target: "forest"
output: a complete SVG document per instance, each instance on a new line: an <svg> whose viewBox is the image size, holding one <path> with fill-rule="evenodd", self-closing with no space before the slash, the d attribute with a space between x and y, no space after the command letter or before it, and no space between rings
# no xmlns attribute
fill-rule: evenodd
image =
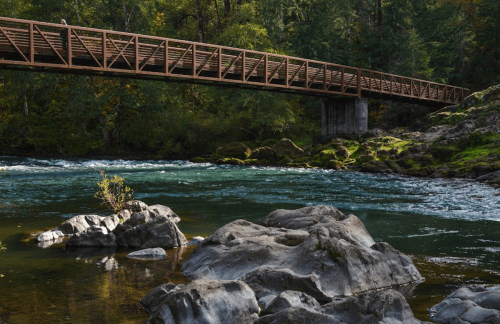
<svg viewBox="0 0 500 324"><path fill-rule="evenodd" d="M71 25L99 28L196 41L295 56L370 69L480 90L500 82L500 2L495 0L174 0L1 0L0 16L57 23L63 18ZM260 144L286 137L300 144L310 142L312 137L321 133L321 99L311 97L168 82L159 82L90 76L37 73L0 69L0 154L77 157L113 157L175 159L210 154L219 146L235 141ZM387 121L384 116L393 116L394 105L371 101L370 126L386 127L407 126L406 120Z"/></svg>

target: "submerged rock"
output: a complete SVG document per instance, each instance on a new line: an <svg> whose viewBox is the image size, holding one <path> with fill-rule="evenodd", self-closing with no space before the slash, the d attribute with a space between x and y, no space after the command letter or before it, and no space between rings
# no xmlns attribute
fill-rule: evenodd
<svg viewBox="0 0 500 324"><path fill-rule="evenodd" d="M185 285L174 286L170 284L159 286L145 296L141 301L141 304L151 315L147 323L155 324L192 323L207 324L232 323L245 324L250 323L257 319L260 309L255 298L253 291L242 281L229 281L219 280L215 281L205 280L197 280Z"/></svg>
<svg viewBox="0 0 500 324"><path fill-rule="evenodd" d="M455 323L460 323L464 324L471 323L500 323L500 286L487 289L481 286L477 287L464 287L457 290L448 296L440 303L428 309L430 319L440 324Z"/></svg>
<svg viewBox="0 0 500 324"><path fill-rule="evenodd" d="M292 210L278 210L268 215L259 225L243 220L236 220L222 227L198 245L191 255L182 265L183 273L191 279L230 280L243 280L254 290L259 300L275 296L286 290L292 290L304 292L319 300L329 301L336 296L346 296L370 290L400 285L423 280L410 258L385 243L375 243L361 221L355 215L345 215L336 208L329 206L315 206Z"/></svg>
<svg viewBox="0 0 500 324"><path fill-rule="evenodd" d="M150 249L145 249L133 252L130 253L126 255L126 257L135 259L146 260L158 260L165 259L167 255L166 251L162 248L148 248Z"/></svg>

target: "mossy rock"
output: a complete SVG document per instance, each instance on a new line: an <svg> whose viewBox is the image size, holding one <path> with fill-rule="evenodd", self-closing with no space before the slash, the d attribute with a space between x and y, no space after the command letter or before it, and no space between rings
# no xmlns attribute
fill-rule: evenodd
<svg viewBox="0 0 500 324"><path fill-rule="evenodd" d="M234 142L227 145L226 146L220 147L216 150L215 155L224 158L234 158L238 159L243 160L247 159L252 153L252 151L249 147L242 143L238 142Z"/></svg>
<svg viewBox="0 0 500 324"><path fill-rule="evenodd" d="M243 165L246 163L242 160L237 158L221 158L223 159L219 160L219 163L223 164L238 165Z"/></svg>
<svg viewBox="0 0 500 324"><path fill-rule="evenodd" d="M266 146L255 149L249 157L250 159L265 160L272 161L276 161L276 152L269 147Z"/></svg>
<svg viewBox="0 0 500 324"><path fill-rule="evenodd" d="M321 151L318 155L320 159L327 160L327 161L332 160L337 160L336 151L331 149L327 150L325 150Z"/></svg>
<svg viewBox="0 0 500 324"><path fill-rule="evenodd" d="M338 160L329 160L326 166L329 169L334 169L338 170L340 169L344 166L342 162Z"/></svg>
<svg viewBox="0 0 500 324"><path fill-rule="evenodd" d="M349 150L345 147L343 146L339 146L341 147L338 147L335 153L338 159L343 160L345 160L349 158L350 154Z"/></svg>
<svg viewBox="0 0 500 324"><path fill-rule="evenodd" d="M366 162L362 164L361 169L362 172L381 173L392 173L391 169L383 162L381 161L374 160L372 161Z"/></svg>
<svg viewBox="0 0 500 324"><path fill-rule="evenodd" d="M287 156L292 158L299 157L303 157L305 154L303 150L292 142L291 140L284 138L279 141L276 144L273 148L276 153L277 158Z"/></svg>
<svg viewBox="0 0 500 324"><path fill-rule="evenodd" d="M375 160L375 157L372 155L361 155L356 158L356 164L362 165L363 164L367 162Z"/></svg>
<svg viewBox="0 0 500 324"><path fill-rule="evenodd" d="M283 165L285 166L290 163L292 163L292 159L288 156L284 156L278 163L279 165Z"/></svg>
<svg viewBox="0 0 500 324"><path fill-rule="evenodd" d="M195 163L207 163L208 161L208 159L201 157L194 157L190 159L190 162Z"/></svg>

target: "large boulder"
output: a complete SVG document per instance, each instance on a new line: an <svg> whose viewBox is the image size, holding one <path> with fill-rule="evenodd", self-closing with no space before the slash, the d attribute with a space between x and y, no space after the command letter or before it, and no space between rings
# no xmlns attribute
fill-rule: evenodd
<svg viewBox="0 0 500 324"><path fill-rule="evenodd" d="M236 220L219 229L198 245L191 255L182 265L183 273L191 279L230 280L244 280L255 291L258 298L266 300L286 290L302 291L321 301L329 301L336 296L346 296L370 290L405 284L423 280L411 259L393 248L387 243L375 243L361 221L355 215L345 215L336 208L329 206L315 206L292 210L278 210L268 215L259 225L243 220Z"/></svg>
<svg viewBox="0 0 500 324"><path fill-rule="evenodd" d="M310 303L297 301L290 303L291 307L284 307L273 313L262 317L252 324L286 324L290 323L313 324L329 324L333 323L346 324L370 324L381 323L404 324L416 324L421 322L415 318L411 309L403 296L398 292L391 289L381 291L371 291L355 296L343 298L339 298L322 306L318 306ZM274 300L270 306L274 304Z"/></svg>
<svg viewBox="0 0 500 324"><path fill-rule="evenodd" d="M260 311L255 295L251 289L242 281L228 281L220 280L216 281L202 280L196 280L185 286L175 287L167 284L156 288L147 295L141 300L141 304L151 315L148 321L151 324L172 324L176 323L205 324L234 323L245 324L250 323L257 319Z"/></svg>
<svg viewBox="0 0 500 324"><path fill-rule="evenodd" d="M252 150L244 144L239 142L234 142L222 147L218 148L215 153L215 156L222 158L236 158L241 160L245 160L246 159L252 154Z"/></svg>
<svg viewBox="0 0 500 324"><path fill-rule="evenodd" d="M252 159L262 160L266 160L272 163L276 162L276 152L269 147L267 146L263 146L265 147L261 147L254 150L253 151L249 158Z"/></svg>
<svg viewBox="0 0 500 324"><path fill-rule="evenodd" d="M494 287L487 289L480 286L478 287L464 287L457 290L448 296L440 303L430 308L428 311L430 319L440 324L457 323L467 324L484 323L492 323L496 324L500 323L500 287Z"/></svg>
<svg viewBox="0 0 500 324"><path fill-rule="evenodd" d="M171 248L183 246L189 243L183 234L174 223L167 218L161 217L150 219L146 223L131 227L123 232L117 237L116 242L119 246L146 249L156 247ZM132 220L135 214L129 219Z"/></svg>
<svg viewBox="0 0 500 324"><path fill-rule="evenodd" d="M287 156L291 158L300 157L304 156L304 151L290 140L285 138L284 138L277 142L273 148L276 153L277 157L283 157Z"/></svg>

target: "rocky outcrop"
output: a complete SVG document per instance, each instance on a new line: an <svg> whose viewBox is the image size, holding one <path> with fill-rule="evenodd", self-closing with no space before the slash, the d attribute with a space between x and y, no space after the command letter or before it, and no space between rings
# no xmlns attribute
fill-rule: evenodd
<svg viewBox="0 0 500 324"><path fill-rule="evenodd" d="M59 227L38 235L37 240L44 243L44 247L59 241L65 236L70 236L65 245L75 247L115 247L120 246L145 249L157 247L170 248L183 246L189 244L176 225L181 219L170 208L162 205L155 205L149 206L140 201L133 201L118 215L103 217L96 215L82 215L76 216L66 221Z"/></svg>
<svg viewBox="0 0 500 324"><path fill-rule="evenodd" d="M219 280L215 281L205 280L196 280L185 286L183 285L176 286L167 284L157 287L142 299L140 303L151 315L147 323L154 324L194 323L205 324L234 323L248 324L257 319L260 309L255 298L254 292L243 281L231 281Z"/></svg>
<svg viewBox="0 0 500 324"><path fill-rule="evenodd" d="M470 323L500 323L500 287L485 288L481 286L476 287L464 287L457 290L448 296L440 303L430 308L428 311L430 319L440 324L457 323L467 324Z"/></svg>
<svg viewBox="0 0 500 324"><path fill-rule="evenodd" d="M314 206L291 211L285 210L278 210L270 214L257 225L244 220L234 221L219 229L198 245L191 255L182 265L183 273L192 279L229 280L243 280L254 290L259 300L268 300L287 290L301 291L321 301L329 301L336 296L346 296L370 290L404 284L423 280L409 257L397 251L386 243L375 243L360 220L355 215L345 215L336 208L329 206Z"/></svg>

